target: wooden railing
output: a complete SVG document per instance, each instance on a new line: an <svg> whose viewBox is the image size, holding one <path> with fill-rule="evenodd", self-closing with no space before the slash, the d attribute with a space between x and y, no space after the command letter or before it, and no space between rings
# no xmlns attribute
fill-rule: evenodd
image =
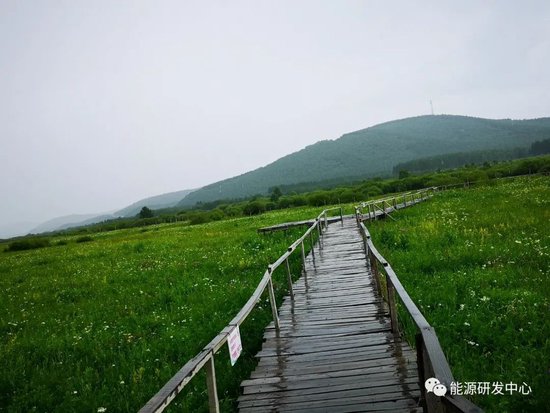
<svg viewBox="0 0 550 413"><path fill-rule="evenodd" d="M373 200L359 204L355 209L356 217L359 222L365 219L373 219L379 216L390 216L389 214L399 208L403 208L424 200L432 196L439 189L435 187L431 187L415 191L407 192L383 198Z"/></svg>
<svg viewBox="0 0 550 413"><path fill-rule="evenodd" d="M451 384L455 381L434 329L426 320L401 283L391 266L379 252L373 243L369 232L358 215L358 223L363 239L367 262L374 276L376 287L387 303L389 308L392 332L399 335L399 325L397 309L397 298L412 319L417 331L415 336L419 379L424 411L429 413L466 412L483 412L480 408L463 397L450 394ZM425 380L432 377L436 378L447 387L447 393L441 397L437 396L432 392L426 392L424 385ZM394 198L387 198L381 201L377 201L393 207L402 203L407 196L411 200L423 198L414 198L420 196L428 196L428 191L409 194L399 195ZM374 218L376 214L371 214L374 210L370 207L368 217ZM372 205L372 203L366 203L363 205ZM359 207L355 210L360 211Z"/></svg>
<svg viewBox="0 0 550 413"><path fill-rule="evenodd" d="M289 258L295 250L300 250L302 262L305 269L306 251L305 243L309 237L311 251L314 255L314 231L320 238L328 226L327 212L340 209L340 220L343 219L342 208L331 208L323 211L301 237L288 247L287 251L268 267L253 294L239 312L229 323L203 350L190 360L140 409L140 413L162 412L175 398L190 381L203 367L206 371L209 406L210 412L219 412L219 403L217 390L214 357L215 353L228 341L229 334L237 327L243 323L259 301L263 293L267 288L275 327L278 331L280 326L272 279L272 275L277 268L284 264L287 271L289 294L293 297L292 279L289 262Z"/></svg>

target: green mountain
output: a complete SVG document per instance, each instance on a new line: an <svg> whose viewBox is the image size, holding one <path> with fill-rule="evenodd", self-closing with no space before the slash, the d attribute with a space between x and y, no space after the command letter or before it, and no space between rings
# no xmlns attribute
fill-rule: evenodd
<svg viewBox="0 0 550 413"><path fill-rule="evenodd" d="M495 120L453 115L427 115L388 122L344 135L338 139L321 141L282 158L266 166L244 174L211 184L193 192L180 201L179 206L191 206L198 202L207 202L223 199L232 199L267 193L270 187L291 185L307 182L318 182L331 180L361 178L390 175L395 165L415 159L460 152L512 149L517 148L528 148L530 144L550 137L550 118L544 118L528 120Z"/></svg>

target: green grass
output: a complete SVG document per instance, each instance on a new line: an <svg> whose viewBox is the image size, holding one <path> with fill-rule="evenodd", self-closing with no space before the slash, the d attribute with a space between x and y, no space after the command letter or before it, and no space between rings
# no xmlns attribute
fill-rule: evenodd
<svg viewBox="0 0 550 413"><path fill-rule="evenodd" d="M550 364L550 177L539 177L530 179L523 178L465 190L457 190L441 193L428 202L394 214L396 222L389 220L376 222L369 226L373 239L429 322L434 326L455 377L459 382L514 382L520 385L525 382L533 389L530 396L514 395L477 395L470 398L489 412L545 412L549 404Z"/></svg>
<svg viewBox="0 0 550 413"><path fill-rule="evenodd" d="M315 217L321 208L302 208L194 226L171 224L94 234L92 241L76 236L51 237L50 247L26 251L0 253L0 412L60 412L73 411L96 412L103 407L109 412L135 412L187 361L200 351L236 314L254 291L267 266L282 254L304 229L260 235L255 232L258 227L294 220ZM227 346L223 347L216 359L219 393L223 412L234 410L240 381L248 376L255 363L253 356L259 350L264 327L272 320L268 300L265 296L240 329L245 350L234 368L230 367ZM172 410L207 411L206 382L202 373L187 386L184 395L176 399ZM283 270L276 272L274 283L280 300L287 288ZM299 273L300 255L296 253L292 265L294 275Z"/></svg>
<svg viewBox="0 0 550 413"><path fill-rule="evenodd" d="M315 217L322 208L299 208L194 226L180 223L94 233L93 238L82 234L53 236L40 249L0 252L0 412L69 411L96 412L102 406L109 412L136 412L182 365L200 351L227 323L249 298L266 269L304 229L258 236L256 229L263 226ZM456 378L461 381L498 381L530 384L534 392L531 396L479 396L472 399L490 412L544 411L548 403L550 345L549 308L550 200L549 177L537 177L442 193L428 202L395 214L399 222L378 222L370 228L375 241L438 334ZM272 320L268 301L265 296L241 327L244 351L236 365L231 367L225 345L215 357L222 411L235 411L240 383L255 366L254 354L260 349L264 327ZM208 411L204 373L197 375L168 411ZM279 301L287 289L284 269L275 272L275 285ZM299 254L292 262L293 274L299 274ZM0 244L0 251L8 249L8 244Z"/></svg>

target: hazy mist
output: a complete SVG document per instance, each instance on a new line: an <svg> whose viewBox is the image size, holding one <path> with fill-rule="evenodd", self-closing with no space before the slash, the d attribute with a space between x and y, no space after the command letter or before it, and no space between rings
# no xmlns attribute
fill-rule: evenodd
<svg viewBox="0 0 550 413"><path fill-rule="evenodd" d="M157 1L59 1L25 2L5 0L0 3L0 195L0 227L22 221L40 222L63 214L103 212L118 209L145 197L200 186L257 168L322 139L333 139L348 132L393 119L430 113L430 98L436 113L460 114L492 118L532 118L550 115L550 1L383 2L379 1Z"/></svg>

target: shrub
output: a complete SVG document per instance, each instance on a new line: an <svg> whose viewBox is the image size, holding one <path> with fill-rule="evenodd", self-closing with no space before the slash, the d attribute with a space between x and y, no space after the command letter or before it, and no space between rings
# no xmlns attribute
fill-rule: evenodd
<svg viewBox="0 0 550 413"><path fill-rule="evenodd" d="M41 248L50 246L50 240L47 238L26 238L20 240L14 241L9 244L6 250L10 252Z"/></svg>
<svg viewBox="0 0 550 413"><path fill-rule="evenodd" d="M93 238L91 236L87 235L86 236L82 236L76 239L76 242L79 243L88 242L93 241Z"/></svg>
<svg viewBox="0 0 550 413"><path fill-rule="evenodd" d="M267 203L267 202L262 201L258 200L254 200L245 205L243 209L243 213L246 215L256 215L266 211Z"/></svg>

